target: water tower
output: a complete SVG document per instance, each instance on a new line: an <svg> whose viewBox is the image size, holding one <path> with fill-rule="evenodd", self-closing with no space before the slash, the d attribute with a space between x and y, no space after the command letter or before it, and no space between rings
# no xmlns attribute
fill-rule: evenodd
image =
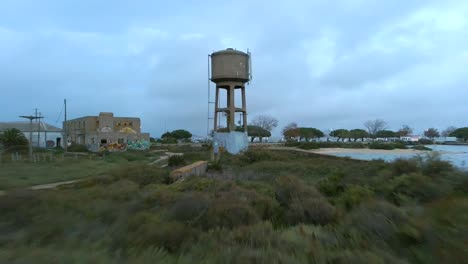
<svg viewBox="0 0 468 264"><path fill-rule="evenodd" d="M216 84L214 119L214 139L230 153L236 154L243 150L247 149L248 145L247 126L247 115L245 89L246 85L251 79L250 54L229 48L228 49L215 52L210 55L211 59L211 75L210 80ZM220 124L220 114L225 116L225 124ZM236 126L236 113L240 114L240 118L238 126ZM236 91L240 91L241 95L236 102ZM225 98L220 94L226 92L225 100L225 104L221 101Z"/></svg>

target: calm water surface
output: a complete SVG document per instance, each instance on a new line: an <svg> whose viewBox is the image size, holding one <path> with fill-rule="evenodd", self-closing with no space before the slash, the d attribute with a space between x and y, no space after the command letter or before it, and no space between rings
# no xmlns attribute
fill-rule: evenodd
<svg viewBox="0 0 468 264"><path fill-rule="evenodd" d="M441 158L450 162L456 166L464 170L468 170L468 146L437 145L426 145L435 151L450 152L441 154ZM341 157L348 157L356 159L366 160L381 159L387 161L392 161L398 158L410 158L416 156L415 154L395 154L391 153L387 154L371 154L349 153L338 153L333 155Z"/></svg>

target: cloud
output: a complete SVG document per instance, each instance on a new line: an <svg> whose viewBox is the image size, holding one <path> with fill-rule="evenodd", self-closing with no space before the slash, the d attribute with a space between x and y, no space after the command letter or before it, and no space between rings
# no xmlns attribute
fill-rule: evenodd
<svg viewBox="0 0 468 264"><path fill-rule="evenodd" d="M252 51L253 79L247 90L249 119L260 114L270 114L279 118L281 126L293 121L322 129L361 127L366 120L380 118L386 119L394 130L406 122L418 131L433 126L468 125L459 115L467 110L464 100L468 95L466 71L468 60L468 22L466 16L468 5L461 1L388 1L366 0L316 1L297 0L274 3L267 1L245 1L227 2L221 5L209 0L200 3L144 1L131 5L123 1L81 1L70 5L57 0L39 2L11 1L0 4L0 58L1 120L12 120L38 107L52 124L60 111L63 98L68 98L71 117L96 114L102 111L113 111L116 115L141 116L143 129L158 136L166 129L186 128L199 135L206 133L208 103L207 88L207 54L228 47ZM273 132L278 135L281 128Z"/></svg>

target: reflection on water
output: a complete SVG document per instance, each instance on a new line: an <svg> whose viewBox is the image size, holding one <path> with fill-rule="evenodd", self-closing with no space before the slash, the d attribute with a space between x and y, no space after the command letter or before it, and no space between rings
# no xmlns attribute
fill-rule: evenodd
<svg viewBox="0 0 468 264"><path fill-rule="evenodd" d="M465 170L468 170L468 146L441 145L426 145L435 151L442 151L441 158L450 162L456 166ZM337 153L332 155L343 157L349 157L355 159L367 160L380 159L387 161L391 161L400 158L410 158L415 156L415 154L396 154L392 153L384 154L380 153L376 154L347 153Z"/></svg>

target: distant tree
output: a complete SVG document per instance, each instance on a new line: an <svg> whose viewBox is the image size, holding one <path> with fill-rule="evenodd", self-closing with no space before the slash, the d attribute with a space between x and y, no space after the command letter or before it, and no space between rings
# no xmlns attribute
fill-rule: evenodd
<svg viewBox="0 0 468 264"><path fill-rule="evenodd" d="M278 120L275 118L271 116L267 115L260 115L258 116L257 116L252 120L251 125L257 126L262 128L270 132L276 127L278 126Z"/></svg>
<svg viewBox="0 0 468 264"><path fill-rule="evenodd" d="M249 125L247 127L248 132L248 136L252 137L251 138L251 142L255 141L253 140L258 137L261 143L264 137L269 137L271 136L271 132L268 131L259 126Z"/></svg>
<svg viewBox="0 0 468 264"><path fill-rule="evenodd" d="M375 135L375 137L380 138L389 138L398 137L398 133L395 132L390 130L382 130L378 131Z"/></svg>
<svg viewBox="0 0 468 264"><path fill-rule="evenodd" d="M349 134L348 136L353 139L354 139L354 143L355 141L356 143L357 139L361 139L361 141L364 141L364 138L370 137L369 136L368 132L363 129L352 129L354 130L350 130L348 134Z"/></svg>
<svg viewBox="0 0 468 264"><path fill-rule="evenodd" d="M12 129L7 129L1 133L0 134L0 142L6 147L17 146L21 146L28 145L28 141L24 135L21 131L15 128L10 128Z"/></svg>
<svg viewBox="0 0 468 264"><path fill-rule="evenodd" d="M330 132L330 136L338 138L337 139L337 141L340 141L340 139L343 139L344 142L345 138L348 138L349 136L349 131L345 129L337 129Z"/></svg>
<svg viewBox="0 0 468 264"><path fill-rule="evenodd" d="M377 132L378 132L387 128L387 124L384 120L380 119L376 119L374 120L370 120L365 122L364 125L368 132L371 137L375 138Z"/></svg>
<svg viewBox="0 0 468 264"><path fill-rule="evenodd" d="M157 142L155 138L154 137L150 137L150 142L153 143Z"/></svg>
<svg viewBox="0 0 468 264"><path fill-rule="evenodd" d="M170 133L171 137L175 138L177 140L189 140L192 136L192 135L189 131L181 129L177 129L179 130L175 130Z"/></svg>
<svg viewBox="0 0 468 264"><path fill-rule="evenodd" d="M299 128L292 128L283 132L284 137L288 140L300 138L300 132Z"/></svg>
<svg viewBox="0 0 468 264"><path fill-rule="evenodd" d="M290 138L292 137L290 132L294 129L295 129L299 126L298 125L296 122L292 122L288 124L282 129L282 135L286 138Z"/></svg>
<svg viewBox="0 0 468 264"><path fill-rule="evenodd" d="M405 137L409 136L413 133L413 129L409 126L407 125L403 125L402 128L399 129L398 132L397 131L399 137Z"/></svg>
<svg viewBox="0 0 468 264"><path fill-rule="evenodd" d="M428 130L424 131L424 135L429 138L432 139L436 137L440 137L440 134L437 129L433 128L429 128Z"/></svg>
<svg viewBox="0 0 468 264"><path fill-rule="evenodd" d="M299 133L299 135L300 139L304 139L307 141L311 140L309 139L319 138L324 136L323 132L318 129L315 128L301 127L299 129L298 127Z"/></svg>
<svg viewBox="0 0 468 264"><path fill-rule="evenodd" d="M467 142L468 140L468 127L463 127L455 130L450 134L449 135L449 136L453 137L457 137L455 138L465 141L463 142Z"/></svg>
<svg viewBox="0 0 468 264"><path fill-rule="evenodd" d="M442 130L441 136L444 137L449 137L453 132L457 130L457 128L453 126L451 126L447 127L443 132Z"/></svg>
<svg viewBox="0 0 468 264"><path fill-rule="evenodd" d="M167 138L171 138L172 136L170 132L166 132L162 134L161 137L163 139Z"/></svg>

